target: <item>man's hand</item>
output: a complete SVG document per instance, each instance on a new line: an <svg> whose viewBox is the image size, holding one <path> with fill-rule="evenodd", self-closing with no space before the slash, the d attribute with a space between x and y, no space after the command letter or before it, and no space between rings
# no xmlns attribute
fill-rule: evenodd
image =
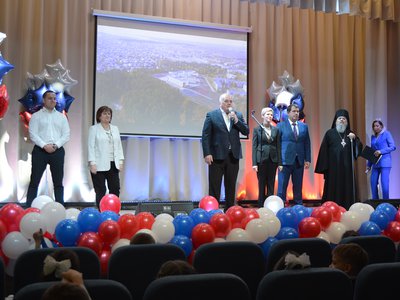
<svg viewBox="0 0 400 300"><path fill-rule="evenodd" d="M53 144L48 144L43 147L43 148L47 153L51 153L55 152L56 149L53 147Z"/></svg>
<svg viewBox="0 0 400 300"><path fill-rule="evenodd" d="M258 166L252 166L253 170L256 172L258 172Z"/></svg>
<svg viewBox="0 0 400 300"><path fill-rule="evenodd" d="M356 137L357 136L353 133L351 131L348 135L349 139L354 140Z"/></svg>
<svg viewBox="0 0 400 300"><path fill-rule="evenodd" d="M97 174L97 167L94 163L94 165L90 165L90 172L93 174Z"/></svg>
<svg viewBox="0 0 400 300"><path fill-rule="evenodd" d="M212 155L208 155L204 157L206 164L211 165L213 163L213 159Z"/></svg>
<svg viewBox="0 0 400 300"><path fill-rule="evenodd" d="M68 271L62 273L62 281L79 285L84 286L83 278L82 273L79 272L73 269L69 269Z"/></svg>
<svg viewBox="0 0 400 300"><path fill-rule="evenodd" d="M304 165L305 169L309 169L310 165L310 162L304 162Z"/></svg>

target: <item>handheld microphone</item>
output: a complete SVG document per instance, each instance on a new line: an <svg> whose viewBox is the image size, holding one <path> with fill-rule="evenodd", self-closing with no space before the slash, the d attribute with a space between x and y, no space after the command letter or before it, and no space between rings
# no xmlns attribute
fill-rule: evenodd
<svg viewBox="0 0 400 300"><path fill-rule="evenodd" d="M232 114L233 112L234 114L234 111L232 107L230 107L228 108L229 114L230 119L233 119L234 118Z"/></svg>

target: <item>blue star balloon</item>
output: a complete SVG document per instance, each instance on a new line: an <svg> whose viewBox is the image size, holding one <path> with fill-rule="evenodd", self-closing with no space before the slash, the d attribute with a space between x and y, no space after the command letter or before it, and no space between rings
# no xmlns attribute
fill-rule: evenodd
<svg viewBox="0 0 400 300"><path fill-rule="evenodd" d="M61 112L64 110L67 112L68 112L70 106L74 100L75 98L70 95L65 91L56 94L57 103L56 105L56 109Z"/></svg>
<svg viewBox="0 0 400 300"><path fill-rule="evenodd" d="M0 84L2 83L2 79L4 75L8 73L8 71L12 70L14 67L13 65L8 62L2 57L1 52L0 55Z"/></svg>
<svg viewBox="0 0 400 300"><path fill-rule="evenodd" d="M48 88L44 83L42 86L35 90L28 89L25 95L25 96L18 100L21 104L23 104L26 110L27 111L32 114L33 113L37 112L39 109L43 107L43 99L42 97L44 93Z"/></svg>

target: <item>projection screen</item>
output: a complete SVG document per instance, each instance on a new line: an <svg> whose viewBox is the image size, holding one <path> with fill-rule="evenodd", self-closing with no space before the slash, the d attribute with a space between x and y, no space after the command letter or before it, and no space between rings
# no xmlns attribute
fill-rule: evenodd
<svg viewBox="0 0 400 300"><path fill-rule="evenodd" d="M218 95L227 92L233 95L236 105L235 109L242 112L248 122L248 35L250 28L180 20L94 10L93 13L96 17L96 40L94 102L93 117L100 106L107 105L113 109L112 123L118 126L122 135L151 136L200 137L205 116L208 111L219 107Z"/></svg>

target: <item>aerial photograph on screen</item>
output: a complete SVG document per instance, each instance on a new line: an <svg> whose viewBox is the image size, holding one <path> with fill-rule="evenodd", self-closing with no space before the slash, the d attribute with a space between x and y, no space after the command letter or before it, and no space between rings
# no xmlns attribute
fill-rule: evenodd
<svg viewBox="0 0 400 300"><path fill-rule="evenodd" d="M218 96L227 91L234 96L235 109L247 116L247 40L219 38L193 34L181 34L166 32L99 25L97 29L95 108L108 104L113 110L113 123L117 125L122 134L201 137L201 132L206 113L211 110L219 107Z"/></svg>

